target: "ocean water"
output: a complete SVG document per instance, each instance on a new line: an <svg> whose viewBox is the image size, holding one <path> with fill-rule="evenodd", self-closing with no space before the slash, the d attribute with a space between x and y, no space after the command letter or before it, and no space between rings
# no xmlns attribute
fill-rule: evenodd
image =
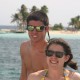
<svg viewBox="0 0 80 80"><path fill-rule="evenodd" d="M8 33L6 34L0 34L0 80L19 80L20 76L21 66L20 49L20 46L22 42L28 40L29 38L27 34L28 33ZM70 44L72 51L72 52L74 56L74 62L75 60L78 64L78 68L79 69L76 71L80 73L80 56L79 58L80 54L80 35L73 35L75 36L71 35L66 35L64 34L60 35L56 35L50 34L51 38L55 37L59 37L64 38L67 42L68 40L69 45ZM48 38L48 36L45 37Z"/></svg>

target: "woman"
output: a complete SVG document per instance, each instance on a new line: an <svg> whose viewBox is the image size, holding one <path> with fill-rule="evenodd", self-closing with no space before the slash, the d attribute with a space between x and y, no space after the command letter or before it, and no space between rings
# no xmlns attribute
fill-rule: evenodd
<svg viewBox="0 0 80 80"><path fill-rule="evenodd" d="M80 74L76 72L71 71L67 69L64 68L67 66L67 65L76 70L77 68L76 63L75 63L72 61L73 55L72 55L70 47L67 42L66 43L63 39L59 38L54 38L50 40L48 45L47 46L45 51L46 53L47 62L48 66L48 69L44 70L41 70L37 72L33 73L29 75L28 80L80 80Z"/></svg>

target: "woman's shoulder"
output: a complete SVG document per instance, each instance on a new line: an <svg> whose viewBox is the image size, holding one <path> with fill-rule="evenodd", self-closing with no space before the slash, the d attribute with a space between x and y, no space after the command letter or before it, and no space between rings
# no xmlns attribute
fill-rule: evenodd
<svg viewBox="0 0 80 80"><path fill-rule="evenodd" d="M72 80L80 80L80 73L73 71L69 71L70 73L70 75L69 75Z"/></svg>
<svg viewBox="0 0 80 80"><path fill-rule="evenodd" d="M44 75L44 71L46 70L42 70L32 73L28 76L28 80L40 80Z"/></svg>
<svg viewBox="0 0 80 80"><path fill-rule="evenodd" d="M39 74L39 76L43 74L45 71L46 70L40 70L38 71L30 74L37 76L36 75L38 76Z"/></svg>
<svg viewBox="0 0 80 80"><path fill-rule="evenodd" d="M74 80L80 80L80 73L76 72L71 73L74 75L72 75Z"/></svg>

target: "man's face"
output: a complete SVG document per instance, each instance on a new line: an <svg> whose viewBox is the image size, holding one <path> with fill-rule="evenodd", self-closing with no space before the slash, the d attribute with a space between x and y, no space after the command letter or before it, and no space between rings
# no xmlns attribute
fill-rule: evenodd
<svg viewBox="0 0 80 80"><path fill-rule="evenodd" d="M31 20L28 24L28 26L33 26L34 30L30 31L28 31L29 36L31 40L35 42L45 39L46 34L46 30L45 27L47 26L43 26L45 25L40 21ZM37 30L37 28L39 28L39 30L42 25L44 28L40 31ZM40 27L39 27L39 26L40 26Z"/></svg>

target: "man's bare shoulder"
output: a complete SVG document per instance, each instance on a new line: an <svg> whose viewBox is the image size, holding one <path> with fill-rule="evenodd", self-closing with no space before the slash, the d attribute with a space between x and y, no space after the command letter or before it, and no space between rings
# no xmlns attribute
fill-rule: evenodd
<svg viewBox="0 0 80 80"><path fill-rule="evenodd" d="M22 43L20 47L20 51L21 55L27 55L28 52L29 54L28 50L29 50L30 41L26 41Z"/></svg>
<svg viewBox="0 0 80 80"><path fill-rule="evenodd" d="M44 75L44 70L39 70L39 71L32 73L29 75L28 80L33 80L31 79L35 80L39 80L44 76L43 73Z"/></svg>
<svg viewBox="0 0 80 80"><path fill-rule="evenodd" d="M25 41L21 43L21 47L28 45L30 43L29 39L28 41Z"/></svg>
<svg viewBox="0 0 80 80"><path fill-rule="evenodd" d="M24 42L23 42L20 47L21 50L27 49L29 47L30 41L29 40Z"/></svg>

